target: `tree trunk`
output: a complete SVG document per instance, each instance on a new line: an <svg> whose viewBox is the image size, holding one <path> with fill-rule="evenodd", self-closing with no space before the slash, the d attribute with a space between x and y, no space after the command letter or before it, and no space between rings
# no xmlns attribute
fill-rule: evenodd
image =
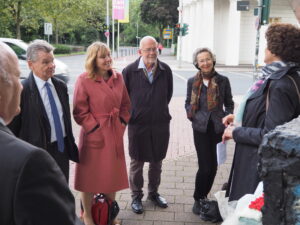
<svg viewBox="0 0 300 225"><path fill-rule="evenodd" d="M17 39L21 39L21 33L20 29L21 17L20 18L22 2L20 1L17 2L16 13L15 17L16 27L16 37Z"/></svg>
<svg viewBox="0 0 300 225"><path fill-rule="evenodd" d="M54 18L54 22L55 32L55 43L58 44L58 39L59 35L58 34L58 27L57 20L58 19Z"/></svg>
<svg viewBox="0 0 300 225"><path fill-rule="evenodd" d="M159 27L160 39L160 43L164 44L163 43L164 39L163 38L163 29L164 29L163 25L160 25Z"/></svg>

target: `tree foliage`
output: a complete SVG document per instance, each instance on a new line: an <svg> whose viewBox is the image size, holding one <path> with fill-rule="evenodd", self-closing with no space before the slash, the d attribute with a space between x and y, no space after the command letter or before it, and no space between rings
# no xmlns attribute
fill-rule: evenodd
<svg viewBox="0 0 300 225"><path fill-rule="evenodd" d="M149 35L155 37L159 36L159 32L155 28L155 24L148 24L144 23L141 19L140 12L140 6L142 2L142 0L130 0L130 4L129 11L130 22L129 23L121 24L121 30L122 28L121 37L121 42L126 45L138 45L139 43L139 39L144 36Z"/></svg>
<svg viewBox="0 0 300 225"><path fill-rule="evenodd" d="M178 13L177 9L179 5L179 0L143 0L143 1L140 6L141 12L140 14L141 16L142 21L148 24L155 24L158 29L159 29L161 39L162 41L162 35L163 29L167 27L168 26L173 27L178 21Z"/></svg>
<svg viewBox="0 0 300 225"><path fill-rule="evenodd" d="M37 38L45 39L44 30L44 23L52 23L53 31L50 41L57 43L80 44L88 45L95 40L107 41L104 35L106 20L106 0L36 0L0 0L0 37L10 37L22 39L27 42ZM130 23L120 24L120 45L137 45L139 38L148 35L158 37L162 31L162 29L168 25L172 25L175 16L177 19L177 13L176 9L178 0L152 0L148 1L138 0L129 0L130 5L129 9ZM152 4L148 13L153 12L153 15L149 15L144 12L140 13L143 8L145 12L149 3ZM171 14L168 10L174 6L175 11ZM109 0L110 11L111 13L112 0ZM148 16L148 20L143 18ZM157 18L154 17L156 13ZM163 15L162 17L157 14Z"/></svg>

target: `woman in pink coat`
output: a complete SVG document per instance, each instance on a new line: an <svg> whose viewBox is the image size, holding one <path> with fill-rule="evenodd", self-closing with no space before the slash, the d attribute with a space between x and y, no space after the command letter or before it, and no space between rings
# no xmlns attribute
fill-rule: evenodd
<svg viewBox="0 0 300 225"><path fill-rule="evenodd" d="M95 42L88 47L85 65L86 71L78 77L75 88L74 94L73 111L74 119L81 127L79 143L79 151L80 163L76 164L75 175L75 189L82 192L81 198L84 210L83 218L85 225L94 225L91 214L91 208L93 195L97 193L103 193L112 200L115 200L116 192L129 187L124 154L123 135L130 116L129 112L130 108L130 100L121 74L112 69L112 59L110 53L110 49L103 43L99 42ZM117 224L116 219L113 224Z"/></svg>

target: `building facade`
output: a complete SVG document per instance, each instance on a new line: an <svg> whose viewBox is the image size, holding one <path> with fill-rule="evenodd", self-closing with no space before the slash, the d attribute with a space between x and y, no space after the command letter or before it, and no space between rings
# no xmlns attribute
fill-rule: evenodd
<svg viewBox="0 0 300 225"><path fill-rule="evenodd" d="M181 59L184 61L192 62L192 56L195 49L201 47L209 47L216 55L217 63L232 66L246 64L250 64L254 65L257 35L257 24L258 20L254 13L254 9L258 4L258 0L249 0L249 11L237 11L237 0L182 0L182 7L179 7L179 22L181 22L189 24L188 34L182 37L182 41L178 40L177 56L178 58L181 50ZM291 2L287 0L272 0L270 10L270 22L283 22L295 24L299 24L291 5ZM258 64L263 64L263 57L265 46L265 40L264 35L267 25L263 25L260 30L260 35Z"/></svg>

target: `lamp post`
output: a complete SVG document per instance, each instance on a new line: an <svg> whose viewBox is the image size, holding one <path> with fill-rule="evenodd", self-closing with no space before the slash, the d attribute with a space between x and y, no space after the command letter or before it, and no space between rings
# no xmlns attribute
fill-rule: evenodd
<svg viewBox="0 0 300 225"><path fill-rule="evenodd" d="M258 0L258 13L257 17L256 24L255 24L257 32L256 35L256 46L255 53L254 66L254 70L253 81L255 81L258 75L258 61L259 49L260 31L261 22L262 4L262 0Z"/></svg>
<svg viewBox="0 0 300 225"><path fill-rule="evenodd" d="M107 44L108 48L110 44L109 38L110 40L109 29L109 0L106 0L106 15L107 13L106 18L107 29L106 32Z"/></svg>
<svg viewBox="0 0 300 225"><path fill-rule="evenodd" d="M178 58L179 62L178 67L181 68L182 64L182 35L183 19L183 0L180 0L180 5L178 9L180 15L179 19L180 17L180 24L179 39L180 46L179 50L179 54Z"/></svg>

